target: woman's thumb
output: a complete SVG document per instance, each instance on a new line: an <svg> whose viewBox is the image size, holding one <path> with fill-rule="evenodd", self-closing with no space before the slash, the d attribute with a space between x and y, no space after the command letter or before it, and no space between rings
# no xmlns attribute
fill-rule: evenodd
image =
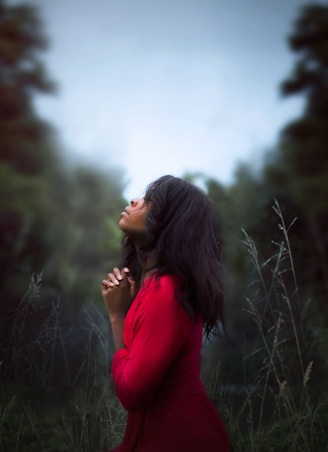
<svg viewBox="0 0 328 452"><path fill-rule="evenodd" d="M132 276L131 275L129 269L126 267L125 267L121 270L125 272L130 288L130 294L133 299L136 294L136 283Z"/></svg>
<svg viewBox="0 0 328 452"><path fill-rule="evenodd" d="M134 297L136 294L136 283L134 279L130 276L128 276L128 280L130 287L130 293L131 297L135 298Z"/></svg>

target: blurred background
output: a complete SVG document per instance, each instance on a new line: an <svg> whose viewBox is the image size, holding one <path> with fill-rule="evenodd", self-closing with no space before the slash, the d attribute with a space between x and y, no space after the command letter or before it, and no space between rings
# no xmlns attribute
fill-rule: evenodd
<svg viewBox="0 0 328 452"><path fill-rule="evenodd" d="M118 263L121 234L117 226L120 213L131 197L141 195L147 184L164 173L182 177L202 187L212 199L219 218L226 278L225 336L204 344L202 377L210 395L225 419L235 451L287 450L326 450L327 401L328 239L328 7L326 2L234 0L94 0L30 0L0 0L0 263L0 451L106 451L118 442L124 430L124 413L118 405L108 375L113 349L100 291L100 280Z"/></svg>

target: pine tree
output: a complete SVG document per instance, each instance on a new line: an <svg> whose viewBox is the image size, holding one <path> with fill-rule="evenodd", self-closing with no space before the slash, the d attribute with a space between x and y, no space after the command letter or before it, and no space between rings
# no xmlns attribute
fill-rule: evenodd
<svg viewBox="0 0 328 452"><path fill-rule="evenodd" d="M47 42L43 35L41 23L36 8L28 5L12 5L2 0L0 4L0 177L1 181L0 192L0 264L2 271L0 293L2 306L21 294L22 290L26 290L26 278L30 277L32 270L41 262L46 248L47 234L45 223L50 208L47 196L47 173L51 167L56 166L57 156L51 141L51 127L37 116L33 103L34 96L39 93L53 93L55 86L48 78L40 57L47 47Z"/></svg>
<svg viewBox="0 0 328 452"><path fill-rule="evenodd" d="M302 116L291 123L282 131L280 147L282 160L286 168L291 190L293 196L306 212L311 238L309 245L313 247L315 257L314 261L317 268L316 277L324 291L326 301L328 301L328 196L328 7L321 4L312 4L303 8L299 17L295 23L293 32L289 39L290 48L298 56L292 74L282 83L282 92L284 96L303 95L305 101Z"/></svg>

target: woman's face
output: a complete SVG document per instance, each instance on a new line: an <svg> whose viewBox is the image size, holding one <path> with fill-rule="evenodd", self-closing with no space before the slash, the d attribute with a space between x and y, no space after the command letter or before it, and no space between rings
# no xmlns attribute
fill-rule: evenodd
<svg viewBox="0 0 328 452"><path fill-rule="evenodd" d="M130 200L130 205L126 207L122 213L118 224L121 230L127 234L135 243L140 244L145 244L149 236L148 231L146 227L146 219L147 215L150 205L144 201L144 198Z"/></svg>

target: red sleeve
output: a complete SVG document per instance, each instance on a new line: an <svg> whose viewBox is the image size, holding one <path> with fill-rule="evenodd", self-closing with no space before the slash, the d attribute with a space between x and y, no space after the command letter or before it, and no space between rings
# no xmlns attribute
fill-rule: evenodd
<svg viewBox="0 0 328 452"><path fill-rule="evenodd" d="M133 330L131 342L127 348L117 351L114 356L112 366L112 372L114 379L117 396L125 409L132 412L141 409L151 398L165 376L183 344L191 328L191 322L188 315L174 296L175 287L170 277L162 277L158 284L154 277L148 287L139 293L137 310L133 313L132 326Z"/></svg>

